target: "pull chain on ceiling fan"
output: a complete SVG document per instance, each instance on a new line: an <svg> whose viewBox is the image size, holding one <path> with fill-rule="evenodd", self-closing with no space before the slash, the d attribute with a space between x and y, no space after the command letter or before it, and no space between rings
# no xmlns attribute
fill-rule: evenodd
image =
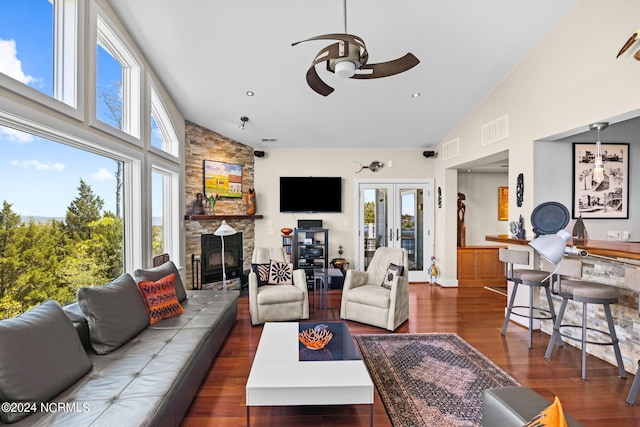
<svg viewBox="0 0 640 427"><path fill-rule="evenodd" d="M321 79L316 70L315 65L326 61L327 70L345 78L367 79L387 77L404 72L414 67L420 62L413 54L409 53L400 58L391 61L373 64L367 64L368 58L368 53L365 43L360 37L347 33L347 17L346 0L344 0L344 24L345 32L320 35L308 39L293 43L292 46L308 41L319 40L337 40L338 42L328 46L321 50L316 56L306 75L307 84L315 91L325 97L335 91Z"/></svg>

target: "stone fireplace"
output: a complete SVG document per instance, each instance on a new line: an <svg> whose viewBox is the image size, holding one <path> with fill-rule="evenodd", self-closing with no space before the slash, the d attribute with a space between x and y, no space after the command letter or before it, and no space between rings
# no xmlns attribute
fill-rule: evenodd
<svg viewBox="0 0 640 427"><path fill-rule="evenodd" d="M208 259L202 248L203 235L212 235L224 220L237 231L241 238L240 244L233 251L236 257L233 261L228 258L232 252L230 236L225 237L225 255L227 283L240 281L231 275L238 269L238 277L245 271L249 270L255 242L254 223L255 217L247 216L243 200L239 198L222 197L215 205L215 215L196 219L188 218L184 221L185 235L185 286L189 288L199 282L200 286L210 283L218 283L222 281L221 257L216 260ZM203 160L211 160L242 165L242 191L247 192L249 188L254 188L254 161L253 148L225 137L213 131L186 120L185 128L185 213L198 193L203 193ZM219 269L218 273L204 274L205 262ZM192 263L192 257L200 260L200 273Z"/></svg>

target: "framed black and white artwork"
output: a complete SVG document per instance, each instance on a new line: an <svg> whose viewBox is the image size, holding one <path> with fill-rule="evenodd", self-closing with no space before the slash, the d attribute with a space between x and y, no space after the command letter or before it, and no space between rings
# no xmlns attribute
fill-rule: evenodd
<svg viewBox="0 0 640 427"><path fill-rule="evenodd" d="M624 219L628 218L629 176L629 143L602 143L601 148L604 170L604 179L600 182L594 181L594 171L596 151L596 144L576 142L573 146L573 218L589 218Z"/></svg>

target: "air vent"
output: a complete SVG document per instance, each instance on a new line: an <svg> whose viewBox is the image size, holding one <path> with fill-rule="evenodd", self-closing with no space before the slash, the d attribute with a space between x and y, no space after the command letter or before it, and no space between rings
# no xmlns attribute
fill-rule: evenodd
<svg viewBox="0 0 640 427"><path fill-rule="evenodd" d="M443 156L443 160L453 158L459 156L460 152L460 144L459 137L455 139L450 141L443 144L442 148Z"/></svg>
<svg viewBox="0 0 640 427"><path fill-rule="evenodd" d="M482 145L485 146L505 139L509 136L508 121L508 116L506 115L496 120L482 126Z"/></svg>
<svg viewBox="0 0 640 427"><path fill-rule="evenodd" d="M260 140L264 143L274 143L278 141L278 139L276 138L263 138Z"/></svg>

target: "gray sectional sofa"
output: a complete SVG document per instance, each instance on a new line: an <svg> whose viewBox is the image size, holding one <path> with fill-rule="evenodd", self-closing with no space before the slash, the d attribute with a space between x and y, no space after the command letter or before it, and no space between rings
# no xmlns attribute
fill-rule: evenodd
<svg viewBox="0 0 640 427"><path fill-rule="evenodd" d="M170 260L159 267L134 272L133 276L125 274L107 285L79 290L77 303L64 307L53 301L48 301L16 318L0 320L0 425L25 426L173 426L179 425L218 351L236 321L238 291L185 291L176 267ZM155 281L175 272L175 292L185 312L150 325L148 311L135 283L144 280Z"/></svg>
<svg viewBox="0 0 640 427"><path fill-rule="evenodd" d="M502 387L486 389L483 395L482 422L483 427L523 427L537 414L552 403L533 390L527 387L517 386L510 387ZM581 427L583 425L569 415L565 413L565 415L568 427ZM535 425L547 425L541 423Z"/></svg>

